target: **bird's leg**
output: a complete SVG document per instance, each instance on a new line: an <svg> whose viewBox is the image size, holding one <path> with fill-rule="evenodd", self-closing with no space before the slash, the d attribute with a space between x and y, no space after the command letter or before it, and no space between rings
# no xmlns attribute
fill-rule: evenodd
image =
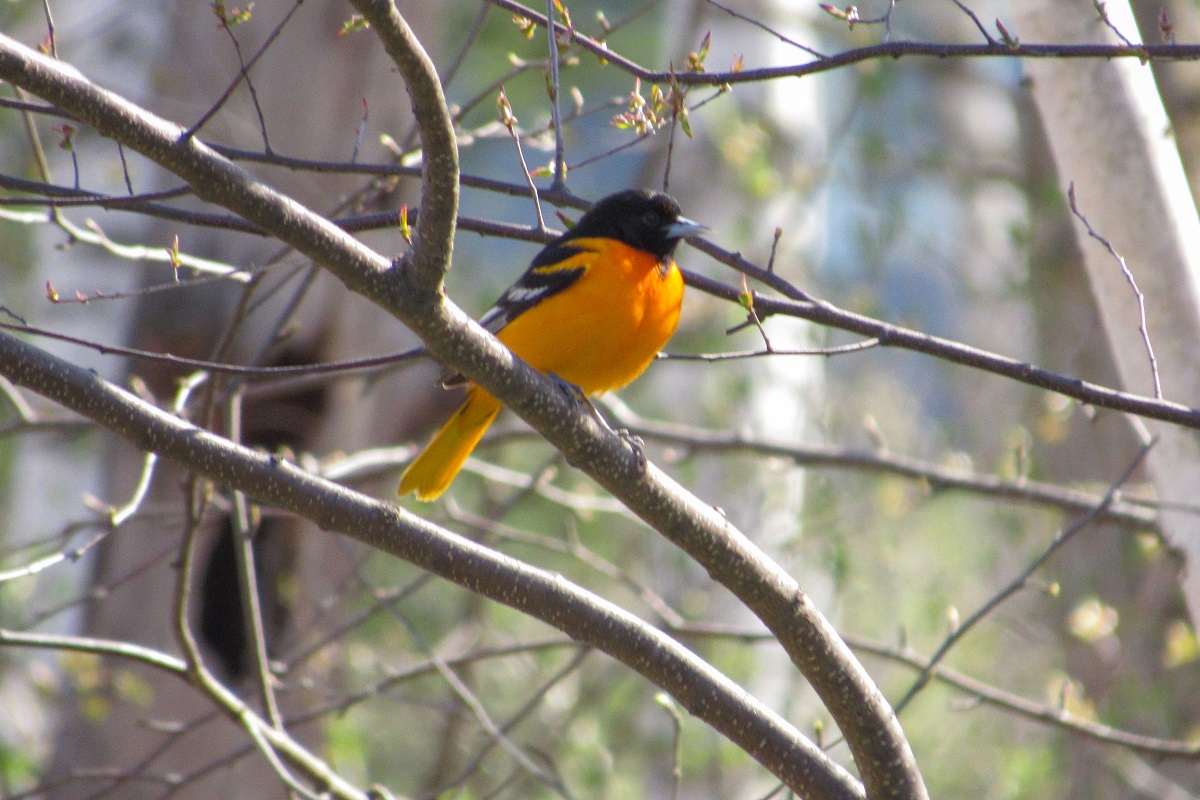
<svg viewBox="0 0 1200 800"><path fill-rule="evenodd" d="M599 411L586 394L579 386L564 379L550 371L547 375L561 392L572 399L602 427L618 436L630 449L636 460L639 471L645 470L647 461L645 454L644 441L638 436L623 428L613 428Z"/></svg>
<svg viewBox="0 0 1200 800"><path fill-rule="evenodd" d="M547 372L547 376L563 396L574 403L593 418L597 423L606 429L612 430L611 428L580 386L564 379L560 376L553 372Z"/></svg>
<svg viewBox="0 0 1200 800"><path fill-rule="evenodd" d="M560 376L553 372L546 372L546 376L550 379L556 389L566 400L587 413L600 425L606 429L610 429L607 423L599 413L586 394L578 385L564 379ZM568 456L566 460L573 467L579 466Z"/></svg>
<svg viewBox="0 0 1200 800"><path fill-rule="evenodd" d="M643 439L625 428L615 429L615 432L625 443L630 449L636 460L639 472L645 471L647 460L645 453L645 444Z"/></svg>

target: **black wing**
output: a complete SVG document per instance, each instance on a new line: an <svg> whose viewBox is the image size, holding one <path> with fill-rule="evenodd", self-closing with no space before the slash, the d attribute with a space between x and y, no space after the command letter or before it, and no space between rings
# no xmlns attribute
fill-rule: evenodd
<svg viewBox="0 0 1200 800"><path fill-rule="evenodd" d="M586 270L586 266L569 264L569 259L587 250L567 244L550 244L535 257L527 271L511 286L502 295L493 306L480 320L480 324L494 335L514 319L543 300L564 290L573 284Z"/></svg>
<svg viewBox="0 0 1200 800"><path fill-rule="evenodd" d="M566 243L552 243L537 254L525 273L505 291L492 307L480 318L479 323L494 336L511 321L546 298L561 292L573 284L588 268L583 265L570 265L568 260L588 250ZM447 388L463 385L466 381L461 374L448 370L443 373L441 384Z"/></svg>

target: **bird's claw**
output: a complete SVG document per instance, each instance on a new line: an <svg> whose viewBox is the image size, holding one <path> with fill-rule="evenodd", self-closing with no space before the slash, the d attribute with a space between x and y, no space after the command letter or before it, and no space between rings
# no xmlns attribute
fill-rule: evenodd
<svg viewBox="0 0 1200 800"><path fill-rule="evenodd" d="M553 372L545 373L555 386L557 390L565 396L580 403L584 403L591 407L591 403L580 386L564 379L560 376Z"/></svg>
<svg viewBox="0 0 1200 800"><path fill-rule="evenodd" d="M577 385L566 380L552 372L547 375L554 383L557 389L566 397L575 401L583 410L587 411L602 428L612 431L628 446L636 461L639 471L644 471L647 464L644 441L638 436L623 428L614 430L600 413L583 390Z"/></svg>
<svg viewBox="0 0 1200 800"><path fill-rule="evenodd" d="M564 379L551 371L548 376L560 393L566 398L575 403L600 423L603 427L608 428L607 424L587 395L580 386Z"/></svg>
<svg viewBox="0 0 1200 800"><path fill-rule="evenodd" d="M635 434L626 429L622 428L614 431L630 449L636 461L637 465L639 471L644 471L647 464L647 460L645 452L645 443L643 439Z"/></svg>

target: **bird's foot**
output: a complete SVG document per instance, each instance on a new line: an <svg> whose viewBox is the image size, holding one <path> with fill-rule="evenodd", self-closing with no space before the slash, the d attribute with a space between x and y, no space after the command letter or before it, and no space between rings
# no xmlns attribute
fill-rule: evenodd
<svg viewBox="0 0 1200 800"><path fill-rule="evenodd" d="M624 428L619 428L615 432L630 449L636 461L639 472L645 471L647 464L647 460L645 452L645 443L643 439L637 435Z"/></svg>
<svg viewBox="0 0 1200 800"><path fill-rule="evenodd" d="M636 461L639 471L644 471L647 463L645 452L645 443L640 437L624 428L614 429L595 406L583 390L577 385L566 380L551 372L548 376L565 396L576 403L581 409L590 414L597 424L604 429L613 432L628 446Z"/></svg>

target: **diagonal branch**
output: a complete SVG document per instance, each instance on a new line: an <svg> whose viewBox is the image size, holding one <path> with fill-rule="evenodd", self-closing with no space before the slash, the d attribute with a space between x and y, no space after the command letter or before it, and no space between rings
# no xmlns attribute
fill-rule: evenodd
<svg viewBox="0 0 1200 800"><path fill-rule="evenodd" d="M246 730L263 752L285 757L326 789L327 796L343 800L365 800L369 796L346 781L325 762L286 733L273 727L260 717L235 694L214 680L199 687L204 691ZM0 629L0 645L16 646L104 655L130 659L176 676L183 680L189 680L188 665L178 657L133 643L73 636L37 634Z"/></svg>
<svg viewBox="0 0 1200 800"><path fill-rule="evenodd" d="M304 516L326 530L344 533L487 597L527 613L616 658L667 691L696 716L713 726L797 791L808 797L844 800L863 796L857 782L793 727L680 644L620 608L589 593L556 574L541 570L457 536L392 504L362 495L309 473L277 457L243 447L168 414L82 368L52 356L7 334L0 333L0 371L14 382L82 414L133 443L266 504Z"/></svg>
<svg viewBox="0 0 1200 800"><path fill-rule="evenodd" d="M1118 390L1054 372L1039 366L948 339L879 320L838 307L827 301L815 298L785 281L747 262L737 254L727 254L705 242L693 242L698 248L748 275L769 282L770 287L786 294L781 298L753 294L754 308L760 317L775 315L790 316L876 339L882 347L895 347L927 354L946 361L1003 376L1019 382L1049 390L1089 404L1200 430L1200 410L1181 403ZM733 302L738 302L739 289L708 277L687 271L685 278L687 285Z"/></svg>
<svg viewBox="0 0 1200 800"><path fill-rule="evenodd" d="M415 252L394 270L383 258L328 221L249 175L194 138L186 138L182 129L91 83L75 70L39 54L0 34L0 78L33 92L168 169L192 185L199 197L228 208L298 250L414 329L436 359L450 365L500 399L651 526L698 561L766 624L826 705L847 740L869 795L878 798L924 798L927 794L913 755L887 700L798 583L715 510L664 475L546 378L519 360L442 295L439 283L451 252L444 236L431 234L413 241ZM440 531L387 503L375 502L357 515L347 515L347 493L339 488L293 496L296 487L277 482L285 467L261 456L239 481L229 478L233 444L188 428L182 442L150 433L123 406L88 415L140 444L269 503L293 510L327 527L348 532L478 591L498 565L488 558L454 557L445 564ZM672 679L670 690L680 702L769 766L793 788L816 797L853 796L857 791L843 773L814 765L815 752L801 764L780 754L786 751L799 758L793 736L785 748L775 730L770 754L746 732L767 722L760 709L753 720L736 720L716 713L693 687ZM510 583L488 595L562 627L579 626L580 597L565 603L542 572L518 593ZM390 2L361 2L360 8L376 30L398 23ZM74 385L37 383L59 401L69 405L73 392L95 392L98 386L76 376ZM431 167L449 156L432 152L439 140L423 138L426 185L446 178ZM452 231L453 208L447 208L446 219L422 218L429 231ZM403 50L407 40L394 32L380 32L381 37ZM19 343L4 336L4 350L15 359ZM1 362L0 371L12 369L31 381L39 376ZM438 79L431 71L413 80L426 87ZM401 52L401 70L420 67ZM445 108L421 107L420 112L449 116ZM405 530L404 543L394 542L390 532ZM638 669L645 652L625 662ZM28 348L21 357L30 359L38 352Z"/></svg>

